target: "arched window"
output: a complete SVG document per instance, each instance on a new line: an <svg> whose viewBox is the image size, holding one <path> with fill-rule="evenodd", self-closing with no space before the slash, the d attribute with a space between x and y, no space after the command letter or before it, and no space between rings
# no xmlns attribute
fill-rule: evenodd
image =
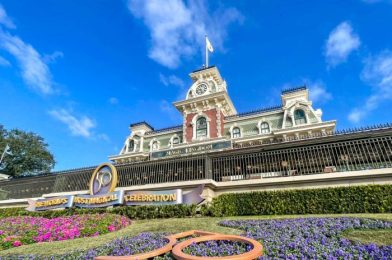
<svg viewBox="0 0 392 260"><path fill-rule="evenodd" d="M260 130L261 134L266 134L270 133L270 128L268 123L266 122L264 122L260 124Z"/></svg>
<svg viewBox="0 0 392 260"><path fill-rule="evenodd" d="M200 138L207 137L207 121L205 117L200 117L196 122L196 138L198 139Z"/></svg>
<svg viewBox="0 0 392 260"><path fill-rule="evenodd" d="M179 144L180 142L180 138L178 137L174 137L172 140L172 144L175 145Z"/></svg>
<svg viewBox="0 0 392 260"><path fill-rule="evenodd" d="M135 143L134 140L129 140L128 147L128 152L133 152L135 147Z"/></svg>
<svg viewBox="0 0 392 260"><path fill-rule="evenodd" d="M154 141L153 140L151 148L153 152L154 151L158 150L159 147L158 142L159 141Z"/></svg>
<svg viewBox="0 0 392 260"><path fill-rule="evenodd" d="M233 138L240 138L241 136L241 131L239 127L234 127L232 130L232 134Z"/></svg>
<svg viewBox="0 0 392 260"><path fill-rule="evenodd" d="M294 116L295 124L297 125L306 124L306 119L305 112L303 110L299 109L294 111Z"/></svg>

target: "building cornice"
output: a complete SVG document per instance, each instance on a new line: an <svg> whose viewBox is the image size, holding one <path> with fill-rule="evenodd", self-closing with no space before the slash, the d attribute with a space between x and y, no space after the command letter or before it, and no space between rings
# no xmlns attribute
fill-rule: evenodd
<svg viewBox="0 0 392 260"><path fill-rule="evenodd" d="M149 153L150 152L139 152L135 153L126 153L119 155L114 155L108 156L109 160L117 160L133 158L140 157L148 157Z"/></svg>
<svg viewBox="0 0 392 260"><path fill-rule="evenodd" d="M235 115L237 112L231 100L231 99L226 91L221 91L210 94L196 97L182 101L173 102L173 105L182 113L192 113L198 106L202 106L204 111L204 106L209 106L212 108L217 106L215 105L220 105L225 116ZM210 102L214 104L214 106L208 104ZM206 105L206 100L208 101Z"/></svg>

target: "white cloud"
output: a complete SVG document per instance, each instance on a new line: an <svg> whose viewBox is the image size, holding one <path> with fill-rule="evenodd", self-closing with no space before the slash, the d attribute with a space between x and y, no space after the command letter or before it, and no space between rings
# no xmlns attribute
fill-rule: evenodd
<svg viewBox="0 0 392 260"><path fill-rule="evenodd" d="M18 37L10 34L4 31L0 27L0 47L4 49L14 56L18 62L21 70L22 76L26 84L35 90L42 94L50 94L54 91L53 87L52 76L48 66L42 59L41 55L33 48L30 44L26 43Z"/></svg>
<svg viewBox="0 0 392 260"><path fill-rule="evenodd" d="M183 87L185 86L185 82L180 78L174 75L166 76L160 73L159 76L160 82L166 86L172 85L174 86Z"/></svg>
<svg viewBox="0 0 392 260"><path fill-rule="evenodd" d="M307 85L309 89L309 99L315 103L323 103L332 99L332 97L331 93L328 92L325 86L322 82L311 82L307 84Z"/></svg>
<svg viewBox="0 0 392 260"><path fill-rule="evenodd" d="M223 50L223 43L227 36L227 29L230 24L237 22L241 22L243 18L237 9L233 8L223 8L213 11L207 10L206 1L190 1L186 3L181 0L169 0L165 1L153 0L149 1L139 0L128 0L128 7L131 13L136 17L142 19L150 31L151 43L151 47L149 51L149 57L162 65L171 68L175 68L179 66L182 58L189 58L203 48L204 44L204 37L207 33L216 50Z"/></svg>
<svg viewBox="0 0 392 260"><path fill-rule="evenodd" d="M78 118L70 113L70 112L64 109L60 109L56 110L52 110L48 113L56 119L65 124L71 132L72 135L86 137L84 138L88 138L92 137L93 133L92 134L92 129L96 127L96 126L93 120L88 117L84 116Z"/></svg>
<svg viewBox="0 0 392 260"><path fill-rule="evenodd" d="M57 59L62 58L64 56L63 52L60 51L56 51L51 54L47 54L43 56L43 61L46 63L53 63L57 61Z"/></svg>
<svg viewBox="0 0 392 260"><path fill-rule="evenodd" d="M184 81L180 78L174 75L172 75L166 76L161 73L159 75L160 82L164 85L167 86L174 86L178 87L179 93L178 91L177 99L180 100L184 99L186 96L188 90Z"/></svg>
<svg viewBox="0 0 392 260"><path fill-rule="evenodd" d="M354 123L358 123L370 112L378 108L381 103L387 100L392 100L392 51L385 51L376 56L372 57L365 60L365 65L361 75L363 81L369 84L373 87L371 95L365 100L363 105L359 108L354 108L350 113L348 117L350 121Z"/></svg>
<svg viewBox="0 0 392 260"><path fill-rule="evenodd" d="M351 122L356 123L358 123L365 114L359 110L357 109L353 109L355 110L352 110L348 116L348 118Z"/></svg>
<svg viewBox="0 0 392 260"><path fill-rule="evenodd" d="M117 98L113 97L112 97L110 98L109 99L109 103L113 105L115 105L119 103L119 100Z"/></svg>
<svg viewBox="0 0 392 260"><path fill-rule="evenodd" d="M166 100L161 100L160 105L160 110L164 113L168 115L171 120L171 121L175 122L179 122L180 117L181 118L180 114L171 103Z"/></svg>
<svg viewBox="0 0 392 260"><path fill-rule="evenodd" d="M15 29L16 27L12 20L9 18L5 10L1 4L0 5L0 25L2 25L6 27L7 28L11 29Z"/></svg>
<svg viewBox="0 0 392 260"><path fill-rule="evenodd" d="M110 142L110 139L108 135L104 134L98 134L96 137L96 139L101 140L108 142Z"/></svg>
<svg viewBox="0 0 392 260"><path fill-rule="evenodd" d="M392 3L392 0L361 0L364 2L369 4L382 3Z"/></svg>
<svg viewBox="0 0 392 260"><path fill-rule="evenodd" d="M1 56L0 57L0 66L7 67L11 66L11 64L8 60Z"/></svg>
<svg viewBox="0 0 392 260"><path fill-rule="evenodd" d="M32 46L24 41L19 37L11 34L0 26L0 47L10 53L18 61L23 79L28 86L42 94L50 94L54 91L53 87L52 76L49 68L37 50ZM0 24L9 29L15 27L11 20L7 15L3 7L0 4Z"/></svg>
<svg viewBox="0 0 392 260"><path fill-rule="evenodd" d="M326 44L326 51L325 55L328 63L331 66L335 66L338 64L346 61L351 52L359 48L360 44L361 44L359 36L353 32L351 25L347 22L343 22L337 26L330 34Z"/></svg>

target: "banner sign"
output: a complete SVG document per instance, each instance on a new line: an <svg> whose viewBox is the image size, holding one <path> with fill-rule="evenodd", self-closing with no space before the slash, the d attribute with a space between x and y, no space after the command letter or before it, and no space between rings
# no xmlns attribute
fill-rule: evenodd
<svg viewBox="0 0 392 260"><path fill-rule="evenodd" d="M155 159L170 156L175 156L187 154L203 152L217 150L229 148L231 148L231 141L222 141L224 142L220 142L202 145L183 148L173 149L165 151L153 152L151 154L151 158Z"/></svg>
<svg viewBox="0 0 392 260"><path fill-rule="evenodd" d="M121 205L131 206L136 205L161 205L184 204L198 204L204 200L201 196L204 186L205 185L200 185L191 191L185 193L180 189L156 191L136 191L122 190L114 191L117 184L117 173L116 169L113 165L104 163L96 168L90 181L90 194L76 195L68 195L34 200L30 199L28 201L29 205L26 209L30 211L39 211L63 208L77 207L82 208L88 208L105 207Z"/></svg>
<svg viewBox="0 0 392 260"><path fill-rule="evenodd" d="M178 204L182 203L182 189L177 189L175 190L153 191L126 191L124 195L124 204L127 205L167 205Z"/></svg>
<svg viewBox="0 0 392 260"><path fill-rule="evenodd" d="M70 195L65 195L67 196L61 196L49 198L41 199L36 200L28 199L29 206L25 209L27 210L32 211L41 211L54 209L61 208L68 208L72 207L73 203L74 196Z"/></svg>
<svg viewBox="0 0 392 260"><path fill-rule="evenodd" d="M86 208L105 207L117 205L121 205L123 202L123 191L115 191L117 192L113 192L102 195L80 195L74 196L74 206L82 208Z"/></svg>

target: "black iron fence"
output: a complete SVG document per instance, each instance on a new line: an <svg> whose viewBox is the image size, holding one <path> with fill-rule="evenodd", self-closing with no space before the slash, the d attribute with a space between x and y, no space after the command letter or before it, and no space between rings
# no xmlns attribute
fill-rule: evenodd
<svg viewBox="0 0 392 260"><path fill-rule="evenodd" d="M292 142L262 144L247 148L236 146L231 150L198 155L116 165L119 176L118 187L126 187L140 185L212 179L219 182L252 179L269 178L315 174L327 174L335 172L343 172L387 168L392 168L392 128L387 128L371 131L366 130L353 133L341 134L313 139L299 140ZM91 167L41 176L21 178L4 181L0 181L0 199L10 199L39 197L43 194L84 190L88 190L89 181L95 167Z"/></svg>
<svg viewBox="0 0 392 260"><path fill-rule="evenodd" d="M391 137L379 137L377 138L369 138L357 140L335 142L298 147L256 152L241 154L236 154L212 158L212 163L213 179L216 181L226 181L248 179L256 179L273 177L292 176L327 173L364 170L387 168L392 168L392 141Z"/></svg>

